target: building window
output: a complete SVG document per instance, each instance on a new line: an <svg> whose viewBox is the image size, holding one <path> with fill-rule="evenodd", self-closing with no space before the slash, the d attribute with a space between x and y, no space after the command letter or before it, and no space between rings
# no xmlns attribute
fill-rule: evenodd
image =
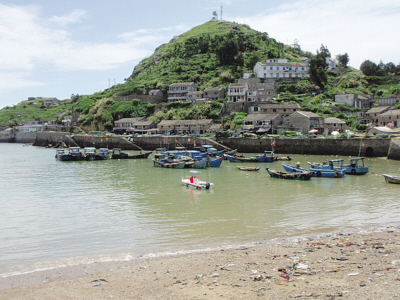
<svg viewBox="0 0 400 300"><path fill-rule="evenodd" d="M273 70L273 67L270 67L270 70Z"/></svg>
<svg viewBox="0 0 400 300"><path fill-rule="evenodd" d="M267 70L266 66L265 68L264 66L264 70Z"/></svg>
<svg viewBox="0 0 400 300"><path fill-rule="evenodd" d="M276 77L278 78L279 77L279 73L276 73Z"/></svg>
<svg viewBox="0 0 400 300"><path fill-rule="evenodd" d="M279 70L279 67L275 68L278 70Z"/></svg>
<svg viewBox="0 0 400 300"><path fill-rule="evenodd" d="M270 73L271 77L273 77L273 73Z"/></svg>

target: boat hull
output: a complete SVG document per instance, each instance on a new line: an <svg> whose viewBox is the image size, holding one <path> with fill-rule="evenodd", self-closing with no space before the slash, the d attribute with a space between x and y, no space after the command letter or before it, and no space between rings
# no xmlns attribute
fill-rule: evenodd
<svg viewBox="0 0 400 300"><path fill-rule="evenodd" d="M209 159L207 165L210 167L220 167L220 165L221 165L224 158L225 157L221 156L216 159Z"/></svg>
<svg viewBox="0 0 400 300"><path fill-rule="evenodd" d="M291 173L293 172L281 172L276 170L272 170L268 168L266 168L266 169L271 177L276 178L294 180L310 180L313 175L314 172L310 171L298 172Z"/></svg>
<svg viewBox="0 0 400 300"><path fill-rule="evenodd" d="M284 166L285 171L295 173L300 173L306 171L313 172L313 177L325 177L338 178L342 178L346 174L346 170L344 169L338 169L334 170L328 169L319 169L315 168L309 169L297 168L294 166L282 163L283 168Z"/></svg>
<svg viewBox="0 0 400 300"><path fill-rule="evenodd" d="M386 174L383 174L384 177L386 182L389 183L396 184L400 184L400 177Z"/></svg>
<svg viewBox="0 0 400 300"><path fill-rule="evenodd" d="M207 189L205 190L211 189L214 185L213 183L202 181L195 182L191 182L190 179L184 178L182 180L182 184L186 185L186 187L189 187L201 190L202 189Z"/></svg>

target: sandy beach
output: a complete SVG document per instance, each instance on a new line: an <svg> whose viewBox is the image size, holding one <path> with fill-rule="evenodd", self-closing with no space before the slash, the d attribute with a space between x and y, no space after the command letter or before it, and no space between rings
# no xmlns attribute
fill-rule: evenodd
<svg viewBox="0 0 400 300"><path fill-rule="evenodd" d="M253 246L195 253L157 258L146 258L125 262L80 266L72 268L63 268L0 279L0 299L392 299L400 297L400 232L398 227L382 227L354 233L335 233L314 237L283 240L278 242Z"/></svg>

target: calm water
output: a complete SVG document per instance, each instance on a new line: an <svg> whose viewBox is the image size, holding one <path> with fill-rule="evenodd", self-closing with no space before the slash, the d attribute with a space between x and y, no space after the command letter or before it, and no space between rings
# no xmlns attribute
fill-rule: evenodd
<svg viewBox="0 0 400 300"><path fill-rule="evenodd" d="M363 176L347 176L343 179L315 178L308 182L293 181L270 178L265 169L266 166L282 170L280 163L264 164L259 172L244 172L236 169L237 164L224 161L221 167L201 170L199 178L215 183L214 190L202 191L192 190L181 185L181 178L190 174L187 170L172 170L153 167L152 156L145 160L117 160L86 162L59 162L54 159L55 150L14 144L0 144L0 230L0 272L2 276L60 265L134 257L148 253L172 252L240 244L277 237L304 235L361 227L390 224L397 224L400 219L399 185L386 184L381 173L400 174L400 162L377 158L366 159L371 172ZM337 157L294 155L294 162L300 161L304 167L307 161L323 161Z"/></svg>

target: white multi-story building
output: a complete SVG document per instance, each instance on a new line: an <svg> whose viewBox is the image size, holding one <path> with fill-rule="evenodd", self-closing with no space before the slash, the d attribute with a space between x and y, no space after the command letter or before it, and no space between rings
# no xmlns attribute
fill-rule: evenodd
<svg viewBox="0 0 400 300"><path fill-rule="evenodd" d="M253 70L256 77L261 78L296 78L309 77L308 70L308 64L305 62L290 62L286 59L268 59L264 62L257 62Z"/></svg>
<svg viewBox="0 0 400 300"><path fill-rule="evenodd" d="M171 84L167 93L168 93L168 102L181 101L187 101L187 93L197 91L197 88L194 82L184 82L182 83L175 83Z"/></svg>

